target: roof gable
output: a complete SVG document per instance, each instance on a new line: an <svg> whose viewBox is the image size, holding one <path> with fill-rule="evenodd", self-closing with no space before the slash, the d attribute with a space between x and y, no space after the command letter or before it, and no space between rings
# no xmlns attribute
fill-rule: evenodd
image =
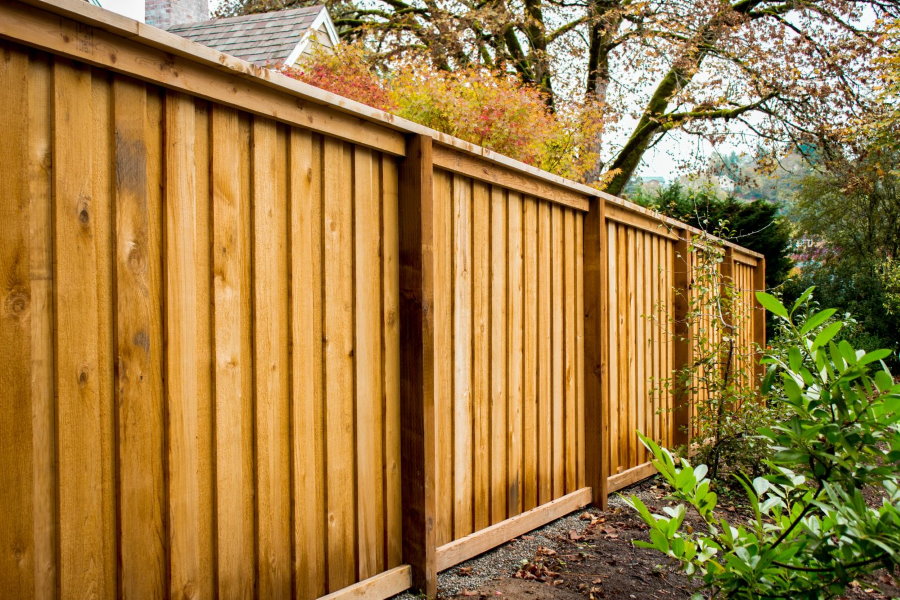
<svg viewBox="0 0 900 600"><path fill-rule="evenodd" d="M203 22L173 25L168 30L190 40L259 65L286 63L291 65L309 42L313 30L324 25L333 42L337 42L333 25L324 6L317 5L280 11L215 19Z"/></svg>

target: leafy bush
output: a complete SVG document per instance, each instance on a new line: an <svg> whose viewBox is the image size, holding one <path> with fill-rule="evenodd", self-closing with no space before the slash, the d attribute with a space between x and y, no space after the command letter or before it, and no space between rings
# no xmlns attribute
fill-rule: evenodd
<svg viewBox="0 0 900 600"><path fill-rule="evenodd" d="M759 432L775 452L767 463L769 474L754 479L738 476L754 516L747 525L735 526L713 513L718 500L710 485L705 464L694 467L682 458L678 467L674 455L642 435L641 439L654 455L653 463L674 490L671 496L682 504L666 510L664 515L652 514L636 496L627 500L650 527L650 542L634 542L639 545L654 548L681 562L687 574L698 574L717 598L831 598L843 592L850 582L878 568L896 569L900 560L900 494L898 466L900 459L900 389L883 360L890 350L861 351L835 338L844 325L840 320L825 324L835 317L834 309L815 312L804 318L795 318L813 290L809 290L789 310L770 294L757 294L761 303L786 325L795 342L786 352L763 359L769 367L764 389L786 407L786 420ZM689 506L698 514L704 526L695 530L682 526ZM882 496L879 504L870 507L863 492Z"/></svg>
<svg viewBox="0 0 900 600"><path fill-rule="evenodd" d="M333 54L319 52L298 66L282 70L288 75L316 86L476 144L567 178L582 180L598 160L594 143L605 122L602 106L592 103L563 105L558 103L552 111L543 95L536 87L523 85L516 77L479 68L465 69L451 72L420 65L380 76L371 63L361 45L341 44Z"/></svg>

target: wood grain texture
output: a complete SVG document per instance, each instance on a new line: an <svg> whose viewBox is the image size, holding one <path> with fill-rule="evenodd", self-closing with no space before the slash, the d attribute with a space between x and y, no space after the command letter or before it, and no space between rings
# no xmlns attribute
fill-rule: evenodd
<svg viewBox="0 0 900 600"><path fill-rule="evenodd" d="M491 362L491 524L505 520L507 516L507 475L508 471L507 456L507 372L507 276L506 261L508 245L506 224L508 209L506 193L501 188L491 187L491 321L490 340Z"/></svg>
<svg viewBox="0 0 900 600"><path fill-rule="evenodd" d="M34 462L39 449L34 446L36 435L32 430L32 412L42 401L34 395L29 382L34 368L40 364L33 360L33 353L42 351L31 336L38 322L32 323L32 256L28 240L32 222L28 192L26 156L20 147L5 144L0 151L0 168L5 175L0 180L0 228L0 348L0 381L4 394L0 409L0 457L4 465L0 473L0 496L5 516L0 522L0 577L5 593L18 597L33 597L37 585L35 567L35 529ZM0 76L5 84L0 89L0 125L10 139L24 146L29 135L28 122L22 118L28 109L29 59L22 52L6 53L0 59ZM51 231L44 230L41 241L46 242ZM48 305L43 311L50 317ZM43 316L37 311L37 321Z"/></svg>
<svg viewBox="0 0 900 600"><path fill-rule="evenodd" d="M163 381L161 369L163 352L161 286L162 207L158 187L151 183L160 176L152 151L158 150L157 128L147 102L147 91L143 84L117 77L113 82L115 137L116 271L116 350L118 358L116 389L118 406L119 470L119 498L121 531L122 593L123 598L159 597L165 594L166 567L164 514L165 510L163 444Z"/></svg>
<svg viewBox="0 0 900 600"><path fill-rule="evenodd" d="M293 131L290 142L291 237L292 307L292 378L293 457L294 479L297 498L294 502L294 543L297 596L304 600L324 596L326 589L325 563L327 554L325 525L325 457L323 327L324 294L323 285L323 244L322 139L307 132Z"/></svg>
<svg viewBox="0 0 900 600"><path fill-rule="evenodd" d="M356 487L354 477L355 462L354 377L354 357L353 220L353 198L350 178L343 176L351 167L350 150L341 142L326 137L323 150L324 236L324 279L325 300L324 333L325 346L324 351L326 389L325 406L327 530L328 550L328 589L332 591L351 584L356 580Z"/></svg>
<svg viewBox="0 0 900 600"><path fill-rule="evenodd" d="M432 599L437 593L437 572L435 555L437 526L443 516L436 505L437 474L435 436L440 430L437 415L438 374L436 353L438 349L437 319L438 232L443 220L448 220L449 203L439 202L445 181L436 181L432 164L431 139L423 137L410 138L408 154L400 166L399 214L402 220L399 230L400 268L400 328L402 460L403 542L403 561L411 566L411 583Z"/></svg>
<svg viewBox="0 0 900 600"><path fill-rule="evenodd" d="M240 598L253 597L255 576L255 548L253 437L253 367L251 328L252 302L250 284L251 213L249 137L249 123L243 122L235 110L213 106L211 113L211 147L212 171L214 299L215 399L216 426L215 437L217 528L216 532L218 595Z"/></svg>

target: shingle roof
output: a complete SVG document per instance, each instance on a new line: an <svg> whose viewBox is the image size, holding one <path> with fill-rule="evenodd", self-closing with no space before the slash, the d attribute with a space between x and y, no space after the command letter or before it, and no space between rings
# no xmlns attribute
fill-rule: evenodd
<svg viewBox="0 0 900 600"><path fill-rule="evenodd" d="M274 64L283 62L300 41L324 7L319 5L279 11L215 19L202 22L172 25L168 30L190 40L259 65Z"/></svg>

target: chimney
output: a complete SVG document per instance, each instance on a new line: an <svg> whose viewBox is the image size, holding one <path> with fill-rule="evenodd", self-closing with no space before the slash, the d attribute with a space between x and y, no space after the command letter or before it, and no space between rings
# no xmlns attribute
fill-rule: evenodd
<svg viewBox="0 0 900 600"><path fill-rule="evenodd" d="M145 0L145 22L161 29L166 29L177 24L190 23L208 20L209 16L208 0Z"/></svg>

